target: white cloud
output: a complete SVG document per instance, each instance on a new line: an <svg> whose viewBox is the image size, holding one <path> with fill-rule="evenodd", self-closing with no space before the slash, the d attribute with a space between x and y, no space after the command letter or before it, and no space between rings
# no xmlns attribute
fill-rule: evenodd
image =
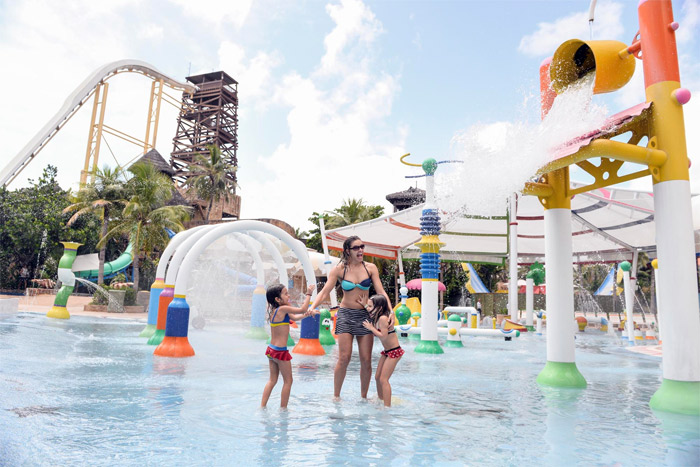
<svg viewBox="0 0 700 467"><path fill-rule="evenodd" d="M158 41L164 38L164 29L159 25L151 23L146 25L140 29L138 34L140 38L151 41Z"/></svg>
<svg viewBox="0 0 700 467"><path fill-rule="evenodd" d="M385 199L386 194L407 188L402 175L406 173L397 159L404 153L405 128L385 128L386 120L391 114L393 102L399 91L398 77L376 69L370 53L377 32L381 30L381 25L366 6L356 1L344 1L340 4L328 6L327 11L337 26L325 37L326 52L315 72L306 77L297 72L288 73L276 85L275 102L288 110L287 122L290 138L268 155L258 154L258 162L265 168L266 178L246 181L243 193L243 217L278 217L298 226L307 226L307 218L314 209L329 210L339 207L346 198L362 198L368 203L389 206Z"/></svg>
<svg viewBox="0 0 700 467"><path fill-rule="evenodd" d="M353 45L360 42L366 46L360 49L361 53L366 54L369 50L366 45L371 44L383 30L381 23L377 20L373 12L360 0L341 0L340 4L330 4L326 5L326 11L336 24L335 28L323 39L326 52L321 61L319 72L323 74L343 73L350 68L346 66L345 61L353 49ZM344 59L339 60L340 56Z"/></svg>
<svg viewBox="0 0 700 467"><path fill-rule="evenodd" d="M184 0L170 0L170 2L181 7L185 16L192 18L198 18L215 25L220 26L224 26L230 24L238 28L241 28L249 15L253 0L200 0L196 1Z"/></svg>
<svg viewBox="0 0 700 467"><path fill-rule="evenodd" d="M681 15L676 15L676 19L680 16L678 20L680 26L676 33L676 38L679 44L685 44L694 41L700 28L700 0L686 0L681 9Z"/></svg>
<svg viewBox="0 0 700 467"><path fill-rule="evenodd" d="M550 56L560 44L567 40L575 38L586 39L590 37L590 28L588 18L588 11L586 10L558 19L553 22L543 22L538 24L535 32L522 38L518 47L518 51L528 56ZM623 12L623 5L615 2L599 2L596 9L593 26L594 38L619 39L624 34L624 28L621 19Z"/></svg>
<svg viewBox="0 0 700 467"><path fill-rule="evenodd" d="M240 83L244 83L246 99L255 100L265 97L269 97L268 91L272 85L272 73L275 67L281 64L281 60L276 53L269 54L264 52L258 52L253 58L247 58L245 49L241 45L228 41L223 41L220 45L218 50L219 60L219 68L224 70L232 76Z"/></svg>

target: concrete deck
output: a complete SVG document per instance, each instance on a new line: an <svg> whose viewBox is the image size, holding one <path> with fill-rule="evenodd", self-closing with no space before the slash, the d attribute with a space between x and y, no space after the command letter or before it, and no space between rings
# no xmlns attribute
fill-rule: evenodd
<svg viewBox="0 0 700 467"><path fill-rule="evenodd" d="M147 312L129 313L95 312L83 310L84 305L89 304L93 298L89 297L75 296L71 295L68 300L67 307L68 311L71 315L82 316L89 316L102 318L121 319L126 319L147 322ZM19 298L19 311L45 314L52 308L55 297L54 295L40 295L28 297L26 296L4 295L0 295L0 298Z"/></svg>

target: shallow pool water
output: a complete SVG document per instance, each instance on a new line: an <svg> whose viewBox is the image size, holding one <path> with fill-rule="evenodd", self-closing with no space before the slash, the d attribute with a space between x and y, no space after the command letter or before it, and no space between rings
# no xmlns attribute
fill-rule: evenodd
<svg viewBox="0 0 700 467"><path fill-rule="evenodd" d="M0 465L163 465L174 461L194 465L341 465L697 465L700 458L700 418L653 413L647 403L661 381L661 359L629 353L616 337L594 332L577 334L577 365L589 383L585 391L541 388L534 380L545 364L545 337L527 334L511 342L492 338L463 338L464 349L449 349L440 356L413 353L414 341L401 342L407 350L392 379L395 406L386 410L374 401L364 402L359 397L359 364L355 350L339 403L331 401L337 348L327 346L328 355L321 357L293 355L294 383L288 412L278 410L280 380L265 411L258 407L268 371L264 342L244 339L246 324L191 332L190 341L198 354L189 360L153 357L153 348L137 337L144 323L77 317L66 321L48 319L39 313L0 314ZM381 349L375 342L375 365ZM369 396L375 397L374 381Z"/></svg>

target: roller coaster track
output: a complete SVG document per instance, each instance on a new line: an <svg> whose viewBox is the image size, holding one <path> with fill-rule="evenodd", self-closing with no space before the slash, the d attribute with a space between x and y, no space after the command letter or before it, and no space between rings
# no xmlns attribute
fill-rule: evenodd
<svg viewBox="0 0 700 467"><path fill-rule="evenodd" d="M157 81L161 80L171 88L192 94L198 89L191 84L180 82L164 74L148 63L139 60L127 59L107 64L98 69L85 79L66 100L61 108L27 144L0 172L0 186L8 186L19 174L38 154L46 145L90 98L99 84L116 75L123 72L135 72Z"/></svg>

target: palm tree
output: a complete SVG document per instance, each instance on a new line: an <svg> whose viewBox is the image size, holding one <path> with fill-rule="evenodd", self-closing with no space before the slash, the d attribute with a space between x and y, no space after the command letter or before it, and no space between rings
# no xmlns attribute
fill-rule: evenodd
<svg viewBox="0 0 700 467"><path fill-rule="evenodd" d="M71 205L64 209L63 213L75 212L66 225L70 227L80 217L85 214L91 213L102 219L101 239L107 235L110 218L110 213L116 212L126 204L125 181L122 168L118 166L113 169L105 165L104 168L95 170L93 182L82 187L76 194ZM98 284L102 285L104 281L104 270L106 246L106 242L101 245L99 252Z"/></svg>
<svg viewBox="0 0 700 467"><path fill-rule="evenodd" d="M128 169L132 176L127 183L127 187L130 197L118 219L113 222L113 226L98 245L105 243L107 239L127 235L132 246L133 258L133 288L138 291L139 277L139 260L142 255L151 255L155 249L163 249L169 241L166 228L176 232L184 230L183 222L189 219L190 207L186 206L165 206L172 197L173 184L171 180L148 162L137 162Z"/></svg>
<svg viewBox="0 0 700 467"><path fill-rule="evenodd" d="M188 179L187 183L195 192L199 198L208 202L205 219L205 223L208 224L213 203L222 200L228 202L235 193L237 186L236 182L230 177L237 169L233 164L229 163L223 156L219 147L215 145L208 145L209 155L196 154L193 161L194 162L190 167L192 174Z"/></svg>
<svg viewBox="0 0 700 467"><path fill-rule="evenodd" d="M373 219L383 214L383 207L378 205L374 206L370 206L365 204L363 199L350 198L343 201L343 205L339 208L331 212L329 217L326 222L326 228L333 229Z"/></svg>

